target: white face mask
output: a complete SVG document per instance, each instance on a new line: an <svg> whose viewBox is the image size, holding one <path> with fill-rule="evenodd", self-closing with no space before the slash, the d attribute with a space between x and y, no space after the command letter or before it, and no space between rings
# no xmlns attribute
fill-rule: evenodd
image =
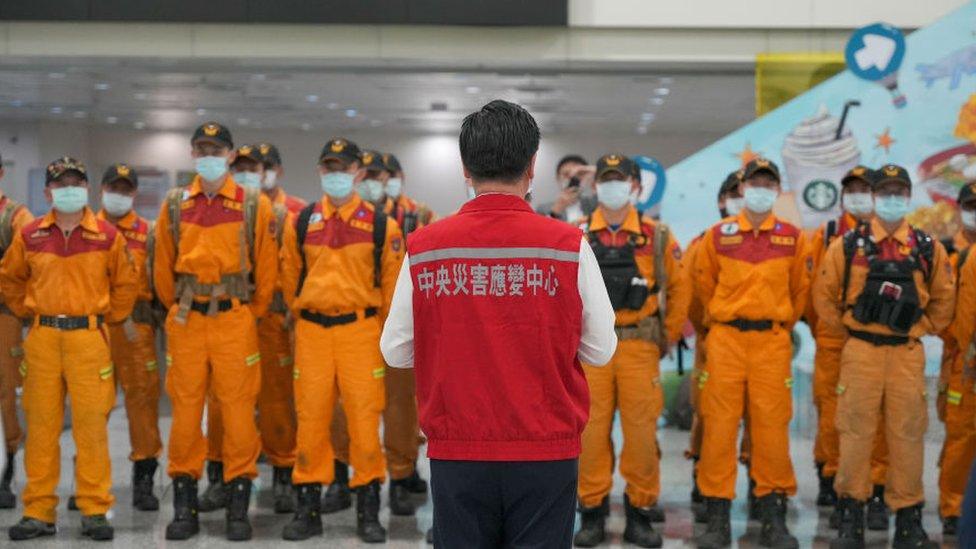
<svg viewBox="0 0 976 549"><path fill-rule="evenodd" d="M745 205L751 211L757 214L763 214L771 211L779 194L778 190L759 187L746 187L744 194Z"/></svg>
<svg viewBox="0 0 976 549"><path fill-rule="evenodd" d="M611 210L618 210L628 204L632 194L632 186L629 181L621 180L610 180L598 184L596 188L598 202Z"/></svg>
<svg viewBox="0 0 976 549"><path fill-rule="evenodd" d="M744 198L728 198L725 202L725 208L727 212L730 216L735 216L739 214L743 208L745 203Z"/></svg>
<svg viewBox="0 0 976 549"><path fill-rule="evenodd" d="M234 173L233 176L234 180L239 184L247 188L257 188L261 186L262 179L259 173L242 171Z"/></svg>
<svg viewBox="0 0 976 549"><path fill-rule="evenodd" d="M842 206L844 210L855 216L862 216L872 213L874 209L874 205L873 198L871 193L845 193L842 197Z"/></svg>
<svg viewBox="0 0 976 549"><path fill-rule="evenodd" d="M961 210L960 213L961 222L967 229L976 230L976 211L968 210Z"/></svg>
<svg viewBox="0 0 976 549"><path fill-rule="evenodd" d="M386 194L391 197L395 199L399 197L402 191L402 178L390 178L386 184Z"/></svg>
<svg viewBox="0 0 976 549"><path fill-rule="evenodd" d="M120 217L131 211L135 197L109 192L104 192L102 196L102 206L108 214L114 217Z"/></svg>
<svg viewBox="0 0 976 549"><path fill-rule="evenodd" d="M262 183L262 187L267 190L273 189L277 183L277 172L272 170L265 171L264 177Z"/></svg>

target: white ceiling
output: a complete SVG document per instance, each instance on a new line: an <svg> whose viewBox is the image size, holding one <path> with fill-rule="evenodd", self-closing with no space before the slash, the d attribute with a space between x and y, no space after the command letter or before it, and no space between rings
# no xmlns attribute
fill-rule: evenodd
<svg viewBox="0 0 976 549"><path fill-rule="evenodd" d="M456 131L463 116L495 97L525 104L548 133L663 134L676 132L724 134L750 121L754 116L754 74L740 67L724 69L702 68L694 72L675 70L638 71L631 68L539 69L516 69L510 72L449 70L428 67L360 68L352 67L324 68L284 62L271 65L209 64L159 60L112 62L95 58L71 61L71 66L60 66L55 60L21 62L9 58L0 63L0 120L38 120L155 130L187 130L206 120L217 119L233 127L343 131L373 128L394 132L429 133Z"/></svg>

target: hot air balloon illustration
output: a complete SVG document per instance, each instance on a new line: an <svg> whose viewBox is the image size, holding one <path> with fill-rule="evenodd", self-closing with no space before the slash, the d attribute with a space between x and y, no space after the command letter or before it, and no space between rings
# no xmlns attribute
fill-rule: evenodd
<svg viewBox="0 0 976 549"><path fill-rule="evenodd" d="M845 50L846 65L854 75L862 79L878 83L885 87L891 95L893 104L898 108L904 108L908 102L905 96L898 88L898 75L905 53L905 39L900 30L886 23L876 23L856 30L849 40Z"/></svg>

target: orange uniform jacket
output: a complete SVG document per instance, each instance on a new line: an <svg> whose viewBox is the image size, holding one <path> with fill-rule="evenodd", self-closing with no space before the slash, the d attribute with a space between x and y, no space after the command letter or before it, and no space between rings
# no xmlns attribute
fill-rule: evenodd
<svg viewBox="0 0 976 549"><path fill-rule="evenodd" d="M829 242L825 241L826 237L826 224L822 225L814 232L809 241L809 251L812 258L814 267L813 274L813 281L815 281L819 268L827 249L832 242L858 226L858 219L845 211L836 223L836 228ZM812 293L815 282L811 282L811 295L806 305L805 319L815 337L826 337L834 339L842 339L847 335L843 333L828 333L818 327L816 311L814 304L814 297Z"/></svg>
<svg viewBox="0 0 976 549"><path fill-rule="evenodd" d="M167 203L163 205L156 226L154 269L153 273L157 297L164 306L171 307L178 298L175 294L176 278L179 274L195 275L201 284L219 284L222 276L241 272L241 232L244 226L243 208L245 192L229 175L217 193L210 198L204 193L200 177L196 177L183 193L181 209L179 249L175 251ZM278 274L277 246L275 240L275 221L270 200L262 195L259 199L255 227L253 256L245 251L246 260L256 285L249 305L256 319L264 315L272 299Z"/></svg>
<svg viewBox="0 0 976 549"><path fill-rule="evenodd" d="M315 212L310 218L304 246L307 272L300 295L295 296L303 263L297 244L297 235L294 224L286 228L282 250L282 287L286 301L293 311L307 310L328 315L339 315L373 307L380 311L381 318L385 319L405 252L399 227L392 218L388 219L381 268L381 288L374 287L374 267L372 226L374 206L356 195L337 209L326 197L321 203L321 213Z"/></svg>
<svg viewBox="0 0 976 549"><path fill-rule="evenodd" d="M137 299L141 301L151 301L153 297L147 270L148 240L150 225L149 221L141 217L134 211L130 211L115 223L116 228L125 237L129 253L133 261L137 276L138 286ZM107 215L104 210L98 213L98 219L108 221Z"/></svg>
<svg viewBox="0 0 976 549"><path fill-rule="evenodd" d="M625 244L629 238L643 236L644 241L639 243L634 252L638 270L649 286L653 286L655 281L654 264L654 244L655 222L648 218L642 218L636 208L631 208L626 218L617 230L610 230L601 208L597 208L591 216L588 227L583 223L584 231L591 234L607 246L620 246ZM665 329L669 342L677 341L681 336L691 297L691 283L684 270L680 246L668 230L668 242L664 249L665 253L664 264L667 276L665 315ZM640 310L623 309L616 312L616 326L632 326L656 312L659 306L658 294L651 294Z"/></svg>
<svg viewBox="0 0 976 549"><path fill-rule="evenodd" d="M691 295L688 312L688 318L692 325L697 336L703 336L707 330L704 325L705 309L694 286L695 278L692 273L695 267L697 253L705 234L704 232L694 239L689 244L685 253L686 274L689 280L691 289Z"/></svg>
<svg viewBox="0 0 976 549"><path fill-rule="evenodd" d="M11 245L13 240L13 239L26 225L34 220L33 216L25 206L20 205L14 213L11 219ZM10 199L0 191L0 208L2 208ZM2 292L0 292L0 303L6 304L5 303Z"/></svg>
<svg viewBox="0 0 976 549"><path fill-rule="evenodd" d="M428 225L437 219L434 213L421 204L405 195L401 195L397 199L387 198L384 207L384 213L394 218L401 227L403 226L404 217L405 213L415 213L422 208L425 213L417 218L417 228Z"/></svg>
<svg viewBox="0 0 976 549"><path fill-rule="evenodd" d="M809 290L809 276L813 266L804 237L798 228L772 215L766 218L760 227L754 228L744 212L735 217L729 217L706 232L695 253L695 287L699 298L705 306L705 326L742 319L747 320L769 320L782 323L790 329L803 312Z"/></svg>
<svg viewBox="0 0 976 549"><path fill-rule="evenodd" d="M279 204L284 205L288 212L293 215L297 216L300 212L307 204L305 201L297 197L291 195L287 195L283 190L279 189L278 190L274 197L271 199L273 204Z"/></svg>
<svg viewBox="0 0 976 549"><path fill-rule="evenodd" d="M0 266L0 283L9 308L18 316L27 317L34 315L58 315L81 316L104 315L108 322L121 322L131 313L137 294L137 273L126 247L126 240L110 223L97 219L96 215L86 207L80 225L67 236L56 226L53 212L26 225L15 237Z"/></svg>
<svg viewBox="0 0 976 549"><path fill-rule="evenodd" d="M837 239L829 247L820 266L813 294L820 321L832 333L844 333L845 329L888 335L898 335L889 328L878 323L862 324L854 320L851 309L864 287L868 269L866 258L855 256L852 262L846 303L841 303L846 259L843 246L843 239ZM953 317L953 309L955 302L953 272L944 247L938 242L934 242L933 264L929 266L930 274L928 282L918 269L914 273L920 304L925 313L911 329L909 335L915 339L927 334L937 334L948 326ZM909 253L910 226L904 220L899 228L890 235L875 218L871 223L871 233L882 254L893 257L902 257Z"/></svg>

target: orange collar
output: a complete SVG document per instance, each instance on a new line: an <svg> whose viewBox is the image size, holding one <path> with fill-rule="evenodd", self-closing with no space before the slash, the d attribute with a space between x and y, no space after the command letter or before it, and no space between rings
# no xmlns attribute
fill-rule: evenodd
<svg viewBox="0 0 976 549"><path fill-rule="evenodd" d="M217 194L229 199L236 199L237 184L234 180L232 176L228 174ZM200 194L204 194L202 183L202 178L197 174L187 189L189 196L195 196Z"/></svg>
<svg viewBox="0 0 976 549"><path fill-rule="evenodd" d="M354 213L364 202L354 190L352 199L337 208L333 205L331 199L327 196L323 196L322 205L323 218L328 219L333 217L337 211L339 216L344 222L348 222Z"/></svg>
<svg viewBox="0 0 976 549"><path fill-rule="evenodd" d="M626 217L618 229L636 234L641 234L641 229L640 216L636 208L630 206ZM594 232L602 230L609 229L609 225L604 214L603 206L598 206L592 215L589 225L589 230Z"/></svg>
<svg viewBox="0 0 976 549"><path fill-rule="evenodd" d="M755 229L743 210L738 215L736 219L740 229L740 231L747 232L755 230L762 232L767 231L771 231L775 226L778 221L775 215L771 213L767 216L759 227Z"/></svg>
<svg viewBox="0 0 976 549"><path fill-rule="evenodd" d="M129 212L113 223L117 226L124 229L132 229L137 224L138 216L134 210L130 210ZM104 209L102 209L97 213L97 218L101 220L109 221L108 216Z"/></svg>
<svg viewBox="0 0 976 549"><path fill-rule="evenodd" d="M860 221L854 216L848 212L844 212L841 218L841 222L846 229L853 229L857 227Z"/></svg>
<svg viewBox="0 0 976 549"><path fill-rule="evenodd" d="M910 227L908 222L904 218L893 234L889 234L876 217L871 220L871 233L876 242L880 242L888 238L892 238L903 245L908 245L909 241L909 231Z"/></svg>
<svg viewBox="0 0 976 549"><path fill-rule="evenodd" d="M99 233L98 219L94 213L89 207L85 206L83 215L79 224L85 231ZM56 223L56 218L54 210L52 209L42 218L39 224L39 228L47 229Z"/></svg>

